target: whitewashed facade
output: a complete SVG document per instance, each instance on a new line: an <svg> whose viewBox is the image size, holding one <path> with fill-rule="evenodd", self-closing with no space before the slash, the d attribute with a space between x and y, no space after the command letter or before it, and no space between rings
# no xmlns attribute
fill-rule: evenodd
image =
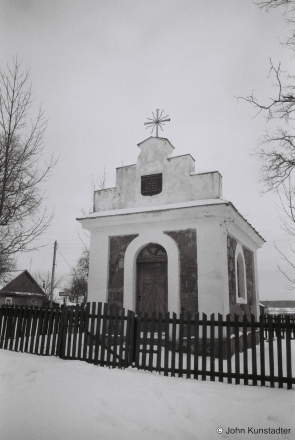
<svg viewBox="0 0 295 440"><path fill-rule="evenodd" d="M91 235L89 285L88 301L102 301L132 310L138 313L158 311L164 312L217 313L253 313L258 316L259 302L257 265L257 250L265 242L255 229L244 219L230 202L222 199L222 177L218 171L196 174L192 155L172 156L174 148L166 138L151 137L138 144L140 151L136 164L117 168L116 187L94 192L94 212L86 217L78 219Z"/></svg>

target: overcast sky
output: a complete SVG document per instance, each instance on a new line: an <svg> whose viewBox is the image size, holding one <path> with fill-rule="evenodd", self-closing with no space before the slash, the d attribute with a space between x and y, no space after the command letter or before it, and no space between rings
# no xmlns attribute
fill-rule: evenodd
<svg viewBox="0 0 295 440"><path fill-rule="evenodd" d="M17 53L25 68L30 68L35 98L35 110L41 102L49 120L45 140L45 151L48 158L53 152L59 160L45 186L47 210L56 212L52 226L38 242L45 246L41 250L19 256L19 269L51 270L54 240L58 241L57 274L66 274L79 256L83 248L77 232L82 230L75 219L81 215L81 209L91 206L91 176L97 177L105 168L108 186L115 186L115 167L135 163L139 152L137 144L151 135L143 124L156 108L164 109L171 119L161 135L168 138L175 148L174 156L189 153L196 159L196 171L219 171L223 177L223 198L230 200L267 241L258 254L260 299L294 299L294 293L286 289L286 281L277 268L280 258L274 247L274 241L281 249L289 252L289 239L281 230L275 196L263 193L258 160L254 153L259 140L267 126L262 117L255 117L255 111L249 104L237 100L235 96L245 96L253 90L260 97L266 99L273 93L272 82L267 80L270 56L275 65L281 60L286 71L294 67L294 60L290 61L290 53L279 44L288 32L279 8L269 13L260 10L249 0L129 0L125 1L79 0L0 0L1 7L0 30L2 70Z"/></svg>

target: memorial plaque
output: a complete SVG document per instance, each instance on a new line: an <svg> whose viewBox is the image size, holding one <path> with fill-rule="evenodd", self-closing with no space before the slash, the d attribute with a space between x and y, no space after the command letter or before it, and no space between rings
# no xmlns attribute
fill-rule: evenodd
<svg viewBox="0 0 295 440"><path fill-rule="evenodd" d="M144 196L152 196L158 194L162 192L162 173L158 173L160 174L153 174L149 175L141 176L141 194Z"/></svg>

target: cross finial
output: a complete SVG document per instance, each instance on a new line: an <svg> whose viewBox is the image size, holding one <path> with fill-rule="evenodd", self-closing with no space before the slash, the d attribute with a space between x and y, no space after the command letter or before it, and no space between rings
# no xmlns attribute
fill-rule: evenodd
<svg viewBox="0 0 295 440"><path fill-rule="evenodd" d="M160 127L163 132L162 125L166 125L163 123L171 121L170 120L170 117L169 119L165 119L170 115L162 116L164 110L161 111L160 116L159 113L159 109L157 109L156 112L156 117L153 111L152 113L153 115L153 119L151 118L146 118L151 122L146 122L143 124L148 126L145 128L152 127L152 129L151 134L152 134L155 127L156 127L156 137L158 137L158 129L159 125Z"/></svg>

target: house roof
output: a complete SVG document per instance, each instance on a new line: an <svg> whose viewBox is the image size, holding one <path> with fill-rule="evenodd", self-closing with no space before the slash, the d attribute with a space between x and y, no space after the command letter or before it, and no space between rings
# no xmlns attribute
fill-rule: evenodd
<svg viewBox="0 0 295 440"><path fill-rule="evenodd" d="M146 213L158 211L162 211L174 209L188 208L197 206L201 206L223 204L230 203L224 200L218 199L207 199L205 200L198 200L179 202L161 205L148 206L138 207L131 207L119 209L115 209L103 211L97 211L87 215L84 217L77 218L77 220L90 219L101 217L105 217L123 215L127 215L141 213Z"/></svg>
<svg viewBox="0 0 295 440"><path fill-rule="evenodd" d="M30 273L26 270L17 270L6 273L4 281L0 287L0 294L10 294L12 293L22 295L30 294L37 295L45 295L45 293ZM19 289L19 282L21 278L28 279L32 287L26 287L28 291L24 290L24 291Z"/></svg>
<svg viewBox="0 0 295 440"><path fill-rule="evenodd" d="M97 211L87 215L88 216L78 218L75 220L93 219L103 217L108 217L122 215L127 215L141 213L157 211L162 211L174 209L188 208L200 206L219 205L224 204L232 207L235 212L244 220L261 239L265 242L265 240L251 224L247 220L235 207L231 202L220 198L215 199L195 200L182 202L178 202L169 204L161 205L156 205L148 207L144 207L128 208L118 209L103 211Z"/></svg>
<svg viewBox="0 0 295 440"><path fill-rule="evenodd" d="M266 301L261 301L262 305L268 308L294 308L295 310L295 300L268 300Z"/></svg>

